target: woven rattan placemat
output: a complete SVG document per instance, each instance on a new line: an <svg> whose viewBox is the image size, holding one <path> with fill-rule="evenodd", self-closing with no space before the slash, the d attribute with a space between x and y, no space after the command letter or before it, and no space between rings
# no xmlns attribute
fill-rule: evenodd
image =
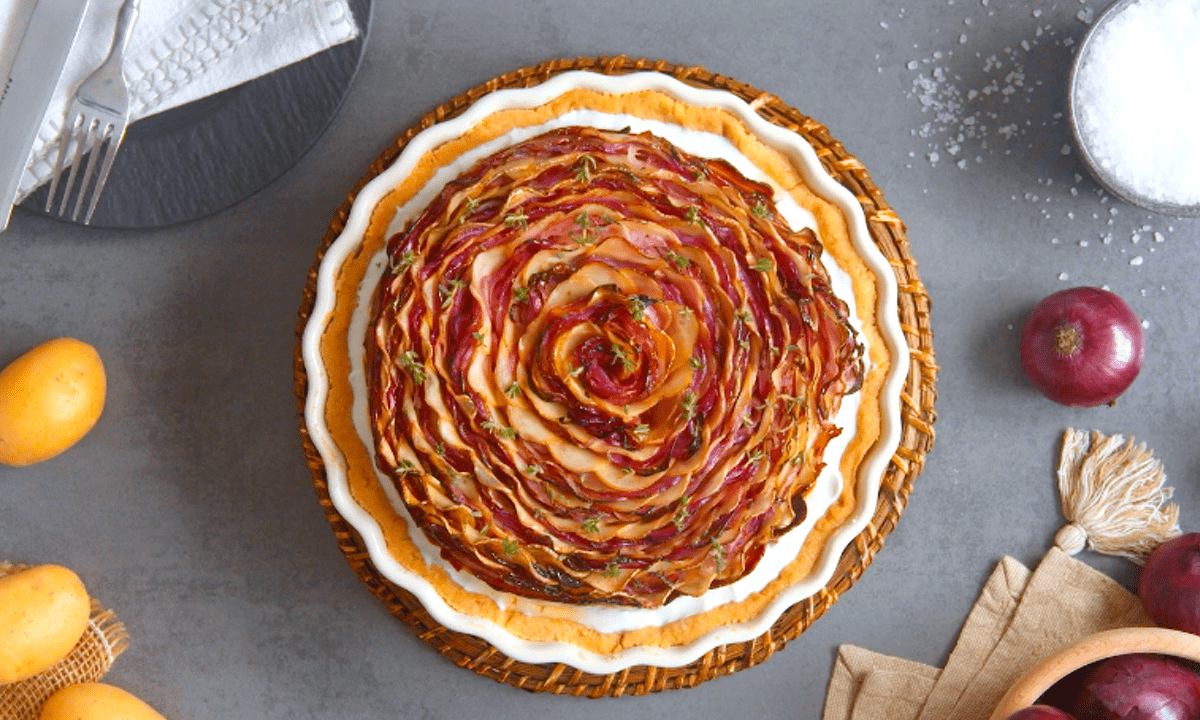
<svg viewBox="0 0 1200 720"><path fill-rule="evenodd" d="M930 303L911 255L904 224L887 203L862 164L819 124L766 92L698 67L619 56L554 60L501 75L442 104L407 129L369 168L334 216L310 270L299 313L294 364L295 387L304 452L318 496L339 547L358 577L385 606L423 640L456 664L497 681L530 691L593 697L636 695L687 687L761 663L810 626L859 578L899 519L934 437L937 367L932 342ZM898 313L910 351L910 367L901 398L903 427L900 443L884 475L875 514L865 530L844 550L832 579L821 591L787 609L768 631L752 641L717 647L687 666L672 668L637 666L609 675L590 674L564 664L532 664L513 660L479 638L449 630L435 621L409 592L387 581L372 563L360 537L332 506L323 461L310 439L303 418L308 383L299 342L314 305L318 270L325 253L343 229L354 200L365 184L389 167L412 138L431 126L458 115L476 101L494 90L534 86L564 72L580 70L615 75L641 71L660 71L692 86L725 90L750 103L762 117L803 137L813 147L825 170L855 195L864 210L870 235L893 268L899 287Z"/></svg>

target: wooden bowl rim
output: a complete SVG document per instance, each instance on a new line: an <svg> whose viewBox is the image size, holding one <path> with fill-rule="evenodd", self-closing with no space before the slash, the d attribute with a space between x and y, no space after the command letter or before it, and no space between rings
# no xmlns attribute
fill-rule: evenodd
<svg viewBox="0 0 1200 720"><path fill-rule="evenodd" d="M989 720L1004 720L1013 713L1032 704L1052 685L1075 670L1094 662L1118 655L1133 653L1149 653L1167 655L1200 662L1200 636L1176 630L1156 627L1131 627L1102 631L1085 637L1042 659L1022 675L1007 691L992 714Z"/></svg>

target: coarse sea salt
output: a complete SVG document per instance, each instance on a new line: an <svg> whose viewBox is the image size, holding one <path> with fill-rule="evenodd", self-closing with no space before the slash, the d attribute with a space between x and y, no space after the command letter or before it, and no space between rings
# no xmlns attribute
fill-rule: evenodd
<svg viewBox="0 0 1200 720"><path fill-rule="evenodd" d="M1192 205L1200 203L1200 134L1195 127L1200 112L1200 4L1196 0L1138 0L1098 25L1076 70L1075 112L1082 143L1100 168L1135 195L1161 203Z"/></svg>

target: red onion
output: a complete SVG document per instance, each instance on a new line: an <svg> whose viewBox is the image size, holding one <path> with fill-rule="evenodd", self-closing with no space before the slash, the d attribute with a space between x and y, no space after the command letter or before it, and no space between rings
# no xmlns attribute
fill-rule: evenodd
<svg viewBox="0 0 1200 720"><path fill-rule="evenodd" d="M1077 287L1055 293L1042 300L1028 317L1021 337L1021 362L1025 373L1035 387L1053 401L1069 406L1088 407L1110 403L1126 390L1136 377L1142 365L1144 354L1144 338L1142 328L1135 314L1121 298L1106 290L1090 287Z"/></svg>
<svg viewBox="0 0 1200 720"><path fill-rule="evenodd" d="M1089 674L1073 709L1074 714L1082 720L1200 720L1200 677L1177 662L1162 656L1142 654L1126 654L1112 657L1098 664Z"/></svg>
<svg viewBox="0 0 1200 720"><path fill-rule="evenodd" d="M1041 704L1036 704L1023 708L1008 716L1005 720L1076 720L1073 716L1063 710L1049 705Z"/></svg>
<svg viewBox="0 0 1200 720"><path fill-rule="evenodd" d="M1161 626L1190 633L1200 634L1200 532L1180 536L1162 544L1151 553L1141 571L1138 593L1148 614Z"/></svg>

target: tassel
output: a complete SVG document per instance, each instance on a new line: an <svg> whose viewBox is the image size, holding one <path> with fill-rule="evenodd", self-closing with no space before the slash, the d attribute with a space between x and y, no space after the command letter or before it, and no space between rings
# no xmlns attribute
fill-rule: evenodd
<svg viewBox="0 0 1200 720"><path fill-rule="evenodd" d="M1119 435L1107 436L1094 430L1091 434L1069 428L1064 435L1058 472L1058 481L1063 515L1070 522L1055 535L1055 544L1066 553L1074 555L1085 547L1104 554L1125 557L1140 565L1157 546L1181 533L1178 523L1178 506L1168 501L1174 489L1164 486L1165 474L1161 464L1143 444L1136 446Z"/></svg>

